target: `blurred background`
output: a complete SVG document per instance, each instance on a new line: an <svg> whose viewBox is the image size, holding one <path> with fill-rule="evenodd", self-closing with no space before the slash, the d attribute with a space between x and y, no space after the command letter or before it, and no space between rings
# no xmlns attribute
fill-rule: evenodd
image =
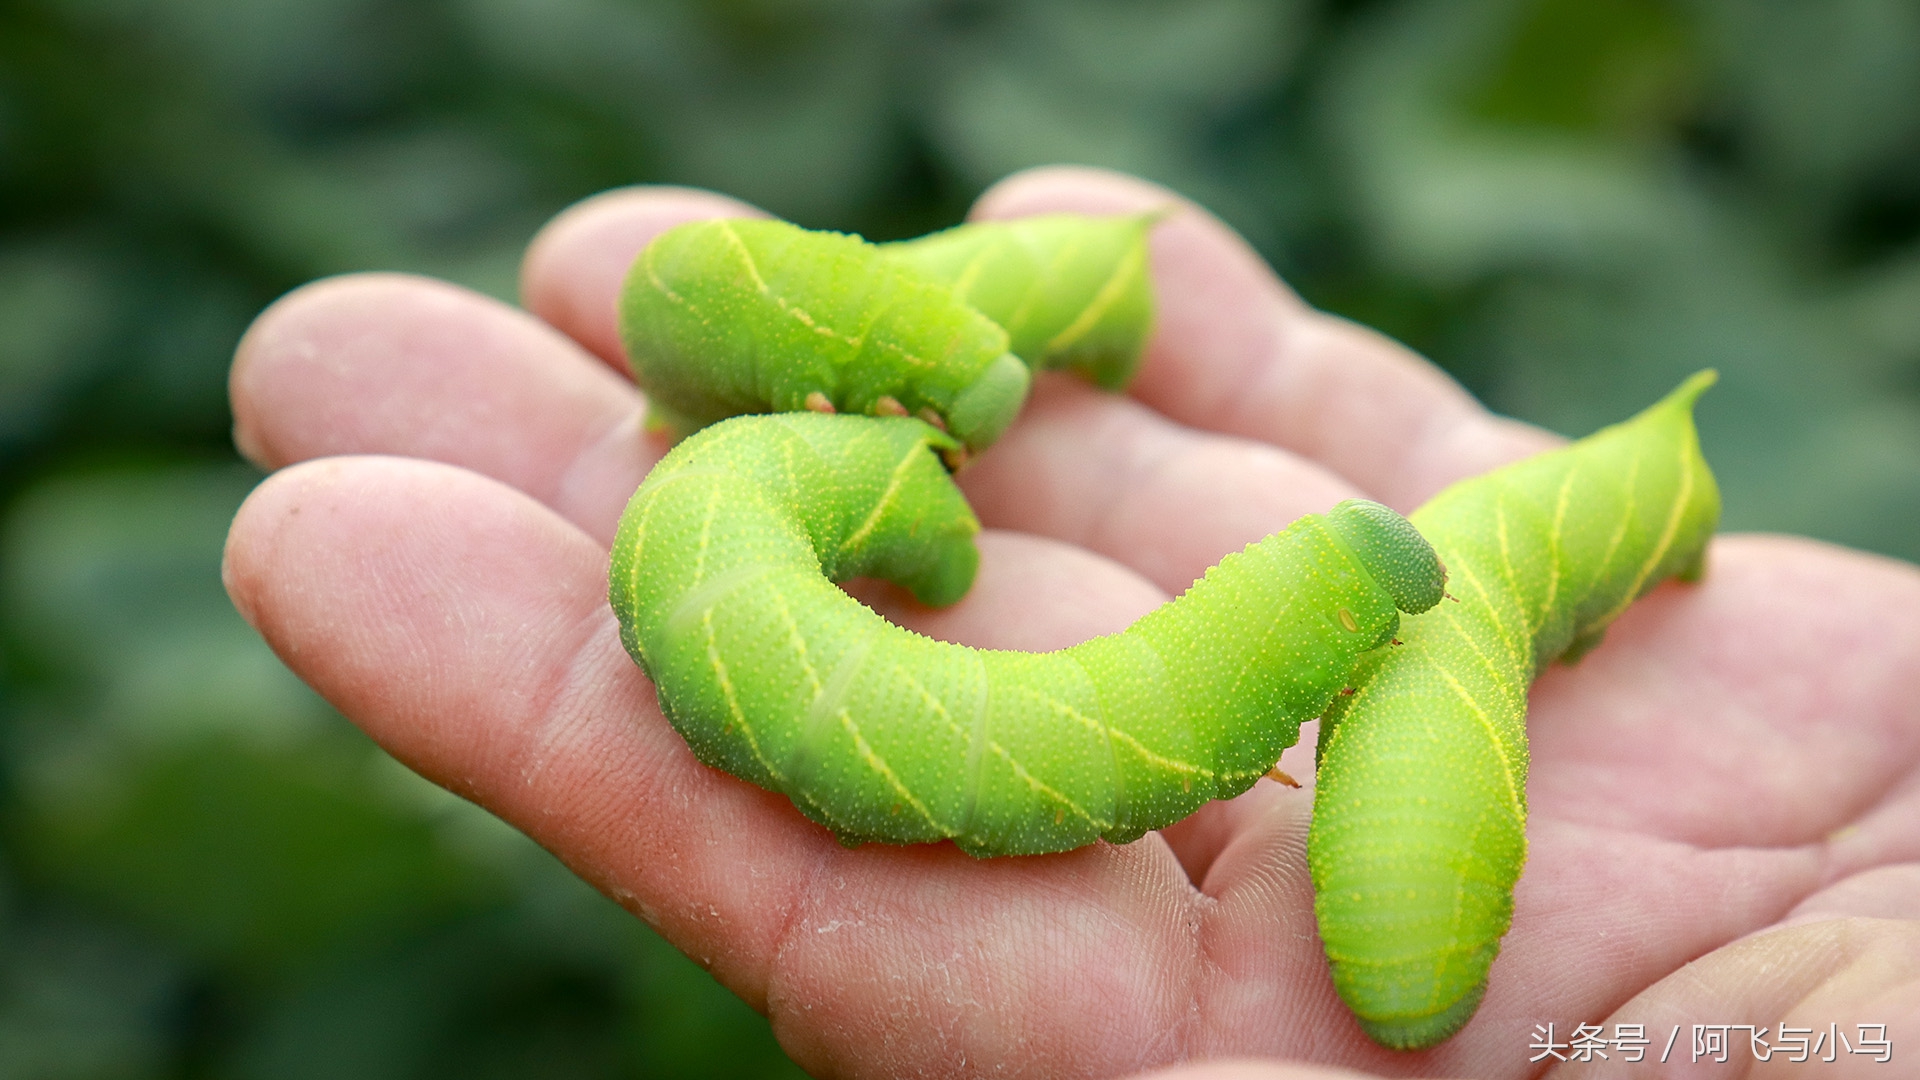
<svg viewBox="0 0 1920 1080"><path fill-rule="evenodd" d="M955 222L981 187L1021 166L1065 160L1127 169L1189 193L1245 233L1310 301L1386 330L1437 360L1495 408L1576 435L1629 414L1702 365L1724 374L1701 408L1703 437L1725 487L1727 528L1797 531L1910 559L1920 557L1920 2L1901 0L1078 0L418 0L10 0L0 7L0 941L0 1077L795 1076L759 1016L512 830L394 765L287 674L229 608L216 573L225 524L257 476L230 449L224 375L235 342L258 309L318 275L375 268L429 272L511 299L519 250L544 218L593 191L640 181L713 186L805 224L895 239Z"/></svg>

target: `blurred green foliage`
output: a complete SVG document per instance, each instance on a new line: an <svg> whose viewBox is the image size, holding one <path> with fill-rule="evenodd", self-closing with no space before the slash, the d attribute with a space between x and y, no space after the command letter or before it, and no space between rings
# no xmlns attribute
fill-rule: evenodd
<svg viewBox="0 0 1920 1080"><path fill-rule="evenodd" d="M1908 0L1062 0L431 0L14 0L0 9L0 1002L0 1077L791 1076L764 1023L641 926L502 824L391 763L286 673L224 602L217 567L224 525L255 477L229 449L224 369L247 320L275 296L317 275L376 268L427 272L510 298L519 250L543 218L594 190L640 181L714 186L798 221L892 239L952 222L981 187L1013 169L1062 159L1126 169L1181 189L1238 226L1310 300L1399 336L1445 365L1495 407L1576 435L1628 414L1701 365L1723 370L1700 419L1727 497L1727 526L1800 531L1913 559L1920 556L1920 5Z"/></svg>

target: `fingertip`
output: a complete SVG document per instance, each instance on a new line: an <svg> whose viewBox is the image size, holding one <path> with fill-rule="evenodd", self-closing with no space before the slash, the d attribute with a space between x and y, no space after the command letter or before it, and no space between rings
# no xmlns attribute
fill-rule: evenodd
<svg viewBox="0 0 1920 1080"><path fill-rule="evenodd" d="M701 189L659 185L644 185L609 190L573 204L545 225L530 244L521 266L522 303L528 310L574 339L615 368L625 372L627 366L617 330L615 304L625 275L640 250L657 234L681 223L718 217L767 217L766 212L739 200Z"/></svg>
<svg viewBox="0 0 1920 1080"><path fill-rule="evenodd" d="M270 586L285 577L274 568L280 539L291 520L299 515L303 492L310 491L315 483L328 483L349 459L328 458L289 466L266 477L244 499L231 522L223 549L221 572L223 585L234 607L248 624L273 644Z"/></svg>
<svg viewBox="0 0 1920 1080"><path fill-rule="evenodd" d="M234 418L233 441L240 453L255 465L270 471L310 455L308 450L274 437L277 428L284 436L287 417L310 412L315 404L312 384L297 374L313 364L325 367L344 350L350 353L361 343L354 337L368 326L387 324L411 302L462 303L463 291L440 280L412 274L376 272L330 276L302 285L281 296L255 317L238 344L229 374L229 399Z"/></svg>
<svg viewBox="0 0 1920 1080"><path fill-rule="evenodd" d="M261 413L261 393L265 377L264 370L287 335L290 326L300 321L300 313L318 294L330 289L340 278L324 278L300 286L279 297L253 318L236 347L228 378L228 396L233 419L232 438L235 447L246 460L262 469L271 470L284 463L275 451L267 431L268 425Z"/></svg>
<svg viewBox="0 0 1920 1080"><path fill-rule="evenodd" d="M240 508L231 524L223 546L221 565L221 581L230 602L246 623L258 633L260 629L255 599L253 567L254 541L254 520L248 513L248 504L254 499L251 493Z"/></svg>
<svg viewBox="0 0 1920 1080"><path fill-rule="evenodd" d="M975 219L1000 219L1022 217L1040 213L1073 212L1093 214L1137 213L1166 207L1197 210L1190 201L1164 187L1125 173L1095 167L1072 165L1051 165L1032 168L1010 175L988 188L976 201L968 217Z"/></svg>

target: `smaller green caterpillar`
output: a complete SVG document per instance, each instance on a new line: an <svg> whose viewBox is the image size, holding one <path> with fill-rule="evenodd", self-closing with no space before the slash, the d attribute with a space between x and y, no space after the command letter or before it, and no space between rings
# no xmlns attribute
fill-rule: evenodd
<svg viewBox="0 0 1920 1080"><path fill-rule="evenodd" d="M973 649L926 639L889 623L831 583L858 575L890 578L931 604L964 596L977 564L975 518L937 456L953 439L918 420L796 413L731 419L684 440L657 466L631 500L614 540L610 595L627 649L657 685L663 710L702 761L787 796L846 843L953 841L974 856L1040 853L1132 839L1251 786L1343 688L1358 656L1391 640L1403 611L1423 611L1441 598L1445 574L1431 549L1402 517L1375 503L1351 500L1227 557L1187 592L1120 632L1050 654Z"/></svg>
<svg viewBox="0 0 1920 1080"><path fill-rule="evenodd" d="M1073 367L1109 389L1122 386L1136 365L1153 320L1144 241L1154 216L1106 218L1054 215L1014 222L967 225L911 242L876 247L855 237L754 218L693 222L664 232L641 253L624 286L619 309L622 336L638 382L650 394L650 422L679 437L732 415L800 410L895 416L915 415L952 433L965 450L948 452L955 460L992 443L1024 404L1032 368Z"/></svg>

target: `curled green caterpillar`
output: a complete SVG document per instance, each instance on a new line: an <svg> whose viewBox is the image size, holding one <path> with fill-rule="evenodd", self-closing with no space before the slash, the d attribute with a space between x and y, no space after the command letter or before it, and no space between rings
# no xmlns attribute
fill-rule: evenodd
<svg viewBox="0 0 1920 1080"><path fill-rule="evenodd" d="M1698 578L1721 505L1714 480L1702 456L1692 420L1693 403L1715 378L1703 371L1637 417L1560 449L1454 485L1411 515L1451 569L1458 602L1406 621L1400 633L1405 647L1361 659L1354 695L1341 698L1323 722L1309 850L1317 917L1337 988L1371 1038L1389 1048L1418 1049L1444 1040L1473 1016L1512 914L1513 890L1525 858L1527 690L1540 669L1557 658L1574 659L1597 644L1607 625L1635 599L1669 577Z"/></svg>
<svg viewBox="0 0 1920 1080"><path fill-rule="evenodd" d="M1251 786L1344 687L1357 657L1392 640L1403 611L1425 611L1441 598L1445 575L1433 551L1405 519L1378 504L1351 500L1227 557L1187 592L1120 632L1050 654L975 649L926 639L889 623L832 584L853 576L887 577L935 604L963 596L974 574L976 519L936 455L952 438L917 420L795 414L735 418L691 436L658 465L630 502L614 541L610 596L628 650L658 686L663 710L701 760L785 795L847 843L952 841L976 857L1074 849L1102 838L1123 843Z"/></svg>

